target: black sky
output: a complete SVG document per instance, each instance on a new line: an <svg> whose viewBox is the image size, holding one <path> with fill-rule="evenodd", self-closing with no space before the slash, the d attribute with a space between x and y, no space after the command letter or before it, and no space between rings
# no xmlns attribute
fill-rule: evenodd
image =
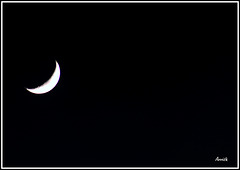
<svg viewBox="0 0 240 170"><path fill-rule="evenodd" d="M140 4L135 3L121 4L88 4L84 3L72 4L28 4L3 3L3 95L4 137L4 166L115 166L132 166L181 167L192 166L196 167L209 166L236 166L237 93L237 3L168 4L164 3ZM28 92L25 87L31 88L43 84L51 75L55 68L55 59L59 63L61 70L60 80L56 87L48 93L41 95L36 95ZM215 162L215 157L228 157L228 162Z"/></svg>

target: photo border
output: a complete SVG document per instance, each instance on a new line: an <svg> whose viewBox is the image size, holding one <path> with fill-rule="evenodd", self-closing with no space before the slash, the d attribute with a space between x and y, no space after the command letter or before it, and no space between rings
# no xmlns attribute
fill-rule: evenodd
<svg viewBox="0 0 240 170"><path fill-rule="evenodd" d="M1 1L1 169L239 169L239 2L237 1ZM237 5L237 166L235 167L4 167L3 164L3 131L3 5L9 3L236 3Z"/></svg>

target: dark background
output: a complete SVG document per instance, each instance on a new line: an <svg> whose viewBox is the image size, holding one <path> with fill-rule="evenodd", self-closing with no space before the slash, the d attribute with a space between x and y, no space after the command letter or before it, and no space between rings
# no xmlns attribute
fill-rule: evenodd
<svg viewBox="0 0 240 170"><path fill-rule="evenodd" d="M116 4L86 4L82 3L74 4L15 4L3 3L3 70L4 166L88 166L92 167L97 166L126 166L184 167L221 166L236 166L237 162L237 58L237 3L193 4L184 3L174 4L159 3L153 4ZM61 77L56 87L48 93L40 95L33 94L27 91L24 87L33 88L39 86L49 79L55 68L55 59L59 63L61 71ZM222 158L227 157L229 162L215 162L216 157Z"/></svg>

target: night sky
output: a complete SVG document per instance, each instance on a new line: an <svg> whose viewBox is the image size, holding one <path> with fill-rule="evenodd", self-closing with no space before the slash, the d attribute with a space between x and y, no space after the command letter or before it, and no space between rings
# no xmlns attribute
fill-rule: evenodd
<svg viewBox="0 0 240 170"><path fill-rule="evenodd" d="M3 165L7 167L43 167L152 167L213 167L236 166L237 162L237 26L237 3L230 3L198 4L180 3L176 4L156 3L149 4L129 3L125 4L95 3L55 4L3 3L3 86L4 160ZM51 76L55 68L55 60L59 63L61 71L61 77L56 87L46 94L38 95L28 92L25 88L34 88L46 82ZM228 162L214 161L217 157L221 158L228 157Z"/></svg>

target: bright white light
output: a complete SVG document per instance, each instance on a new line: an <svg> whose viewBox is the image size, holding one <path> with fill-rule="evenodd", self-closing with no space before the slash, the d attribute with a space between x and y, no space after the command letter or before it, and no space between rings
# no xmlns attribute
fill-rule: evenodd
<svg viewBox="0 0 240 170"><path fill-rule="evenodd" d="M42 85L36 88L31 89L25 88L32 93L37 94L41 94L46 93L53 89L57 84L59 80L60 76L60 68L58 63L57 62L56 60L56 67L54 72L50 79Z"/></svg>

